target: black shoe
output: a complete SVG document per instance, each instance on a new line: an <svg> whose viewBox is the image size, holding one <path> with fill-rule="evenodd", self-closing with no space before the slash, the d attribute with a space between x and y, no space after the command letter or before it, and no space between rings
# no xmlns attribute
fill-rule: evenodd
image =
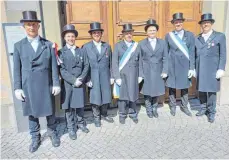
<svg viewBox="0 0 229 160"><path fill-rule="evenodd" d="M90 132L88 128L85 126L81 126L78 128L82 130L81 131L85 133L89 133Z"/></svg>
<svg viewBox="0 0 229 160"><path fill-rule="evenodd" d="M196 114L196 116L202 116L206 114L206 110L204 109L199 110Z"/></svg>
<svg viewBox="0 0 229 160"><path fill-rule="evenodd" d="M60 145L60 139L55 132L53 133L52 133L50 137L53 147L59 147Z"/></svg>
<svg viewBox="0 0 229 160"><path fill-rule="evenodd" d="M153 109L153 116L156 118L158 118L157 108L155 106Z"/></svg>
<svg viewBox="0 0 229 160"><path fill-rule="evenodd" d="M187 107L182 107L180 108L182 112L183 112L187 115L191 117L192 115L192 114Z"/></svg>
<svg viewBox="0 0 229 160"><path fill-rule="evenodd" d="M208 118L208 122L213 123L214 123L215 119L215 116L211 114L211 116L209 113Z"/></svg>
<svg viewBox="0 0 229 160"><path fill-rule="evenodd" d="M153 114L151 113L147 113L147 115L149 118L153 118Z"/></svg>
<svg viewBox="0 0 229 160"><path fill-rule="evenodd" d="M170 107L170 112L172 116L175 116L176 114L176 107Z"/></svg>
<svg viewBox="0 0 229 160"><path fill-rule="evenodd" d="M108 122L109 123L114 123L114 122L113 118L112 118L108 116L104 117L105 116L101 116L101 119Z"/></svg>
<svg viewBox="0 0 229 160"><path fill-rule="evenodd" d="M125 118L119 118L119 122L122 124L125 124Z"/></svg>
<svg viewBox="0 0 229 160"><path fill-rule="evenodd" d="M76 140L77 139L77 135L75 131L74 130L70 130L72 131L69 131L69 138L72 140Z"/></svg>
<svg viewBox="0 0 229 160"><path fill-rule="evenodd" d="M101 127L101 121L99 120L94 120L95 127Z"/></svg>
<svg viewBox="0 0 229 160"><path fill-rule="evenodd" d="M138 118L136 116L135 118L131 118L136 125L138 122Z"/></svg>
<svg viewBox="0 0 229 160"><path fill-rule="evenodd" d="M38 150L39 147L41 143L40 139L39 141L34 141L30 144L29 148L29 152L32 153Z"/></svg>

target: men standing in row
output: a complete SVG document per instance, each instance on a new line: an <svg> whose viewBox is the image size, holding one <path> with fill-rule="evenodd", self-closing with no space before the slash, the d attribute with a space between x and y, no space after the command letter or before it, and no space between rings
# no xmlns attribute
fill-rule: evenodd
<svg viewBox="0 0 229 160"><path fill-rule="evenodd" d="M137 51L136 53L136 50L138 43L133 41L133 33L134 31L132 27L132 24L124 24L122 32L124 39L116 44L114 48L114 52L112 56L112 65L113 75L115 79L115 82L113 92L114 98L118 98L119 120L121 124L125 124L125 120L127 117L127 112L129 113L129 117L136 123L138 123L138 121L136 109L136 102L138 98L139 92L138 82L139 66L139 55Z"/></svg>
<svg viewBox="0 0 229 160"><path fill-rule="evenodd" d="M188 89L191 85L191 79L195 72L194 73L195 61L194 59L195 55L195 38L193 33L185 30L183 28L183 23L185 20L183 17L183 13L177 13L173 14L173 19L171 22L174 26L175 30L166 34L165 40L166 40L168 47L169 54L168 61L168 77L166 81L166 85L169 89L169 103L170 111L171 115L175 116L176 112L176 89L180 89L181 91L181 111L183 111L186 115L190 116L192 115L188 108Z"/></svg>
<svg viewBox="0 0 229 160"><path fill-rule="evenodd" d="M78 126L83 132L87 133L90 131L86 128L86 124L84 120L84 111L85 101L84 103L85 95L85 87L84 83L89 70L89 63L86 54L79 48L75 46L75 41L78 35L78 33L74 25L69 24L64 26L62 36L65 40L66 44L59 52L61 62L60 67L60 74L64 81L62 87L61 98L62 106L61 108L65 110L65 114L67 123L67 127L70 139L74 140L78 138L76 132Z"/></svg>
<svg viewBox="0 0 229 160"><path fill-rule="evenodd" d="M215 21L212 17L212 14L208 13L202 15L199 23L203 32L197 36L196 41L196 68L197 76L196 74L197 82L197 89L199 92L199 97L201 105L201 110L195 116L201 116L206 114L210 123L213 123L215 119L216 107L216 94L220 89L220 80L224 73L226 61L226 38L224 34L216 31L212 30L212 26Z"/></svg>
<svg viewBox="0 0 229 160"><path fill-rule="evenodd" d="M39 147L41 143L40 126L39 121L39 117L46 117L47 121L47 126L48 134L51 139L53 147L58 147L60 144L60 140L57 135L56 128L56 122L54 112L53 104L53 100L54 96L58 95L61 89L60 88L57 63L54 51L52 47L53 44L49 41L39 36L38 32L40 25L41 21L37 19L37 15L35 11L23 11L23 19L19 22L22 23L27 35L27 37L21 40L15 44L13 57L14 61L14 89L16 98L22 101L23 113L24 116L28 116L30 133L32 137L32 142L29 148L29 152L35 152Z"/></svg>
<svg viewBox="0 0 229 160"><path fill-rule="evenodd" d="M139 42L138 49L138 51L140 55L140 77L143 77L144 81L142 91L143 94L145 99L146 111L149 118L153 118L153 115L156 119L158 116L157 110L158 104L158 97L165 94L165 84L164 80L167 76L168 70L168 54L167 45L165 41L161 39L157 38L157 34L159 27L156 23L156 21L152 19L148 19L146 27L145 25L145 30L148 36L148 37L143 40Z"/></svg>
<svg viewBox="0 0 229 160"><path fill-rule="evenodd" d="M90 89L90 102L92 105L92 109L94 118L94 122L96 127L100 127L101 125L101 119L106 121L110 123L114 123L113 118L109 117L107 113L107 109L112 100L111 95L111 84L113 84L114 80L111 76L112 76L111 65L111 59L112 53L110 45L105 42L101 41L102 35L104 30L101 28L101 24L99 22L95 22L90 24L90 28L89 33L91 36L93 40L85 44L83 47L88 57L90 66L90 72L88 76L88 80L87 85Z"/></svg>

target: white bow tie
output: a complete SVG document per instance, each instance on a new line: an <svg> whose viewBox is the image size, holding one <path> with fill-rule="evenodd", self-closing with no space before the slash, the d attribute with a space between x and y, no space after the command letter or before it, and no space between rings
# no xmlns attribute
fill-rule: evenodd
<svg viewBox="0 0 229 160"><path fill-rule="evenodd" d="M156 40L156 38L152 39L149 39L150 42L155 42Z"/></svg>
<svg viewBox="0 0 229 160"><path fill-rule="evenodd" d="M69 46L70 51L71 50L75 50L76 48L76 46Z"/></svg>

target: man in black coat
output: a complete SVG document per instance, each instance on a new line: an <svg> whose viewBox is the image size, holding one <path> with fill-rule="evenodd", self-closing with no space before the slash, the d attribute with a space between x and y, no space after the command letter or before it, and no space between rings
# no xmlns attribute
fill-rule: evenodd
<svg viewBox="0 0 229 160"><path fill-rule="evenodd" d="M62 104L62 109L64 109L67 122L67 126L69 134L70 139L74 140L77 138L76 131L78 126L83 132L87 133L90 131L86 128L86 124L84 120L85 92L85 87L84 83L89 69L89 64L86 53L85 53L79 48L75 46L75 41L78 34L77 29L76 31L74 25L69 24L64 26L62 36L66 42L66 45L59 51L60 59L60 72L64 82L62 86L61 98Z"/></svg>
<svg viewBox="0 0 229 160"><path fill-rule="evenodd" d="M195 116L201 116L206 114L210 123L213 123L215 119L216 107L216 92L220 91L220 80L224 74L226 62L226 39L225 34L213 30L212 27L215 21L212 17L212 14L208 13L202 15L199 23L201 27L203 32L196 37L196 69L197 75L196 73L197 83L197 89L199 92L199 97L201 104L201 110Z"/></svg>
<svg viewBox="0 0 229 160"><path fill-rule="evenodd" d="M16 98L22 101L23 113L24 116L28 116L29 122L29 127L30 133L32 137L32 142L29 148L29 152L35 152L40 145L41 141L39 117L46 117L47 123L48 132L54 147L58 147L60 144L60 140L57 136L56 129L56 123L54 114L53 101L54 96L58 95L60 91L60 87L58 75L58 70L56 58L51 42L39 36L38 32L40 25L39 26L40 20L37 19L36 11L23 11L23 19L19 22L23 23L23 25L28 36L15 44L14 49L14 86L15 94Z"/></svg>

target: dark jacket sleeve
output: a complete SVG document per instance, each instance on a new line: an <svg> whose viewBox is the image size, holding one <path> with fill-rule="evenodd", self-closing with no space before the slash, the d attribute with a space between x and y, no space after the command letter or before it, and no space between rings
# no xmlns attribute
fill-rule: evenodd
<svg viewBox="0 0 229 160"><path fill-rule="evenodd" d="M17 48L17 44L15 44L14 47L14 52L13 56L14 68L13 67L14 73L13 72L14 82L14 90L18 89L22 89L22 80L21 69L22 65L21 67L21 61L19 53L19 49Z"/></svg>
<svg viewBox="0 0 229 160"><path fill-rule="evenodd" d="M52 78L53 86L59 86L60 88L59 76L58 72L58 68L57 61L54 48L52 48L52 44L53 43L49 42L49 45L51 53L51 63L52 67L51 65L52 69Z"/></svg>
<svg viewBox="0 0 229 160"><path fill-rule="evenodd" d="M225 34L222 34L219 41L219 46L220 56L219 65L218 69L225 70L226 60L226 53L227 55L226 50L226 39Z"/></svg>
<svg viewBox="0 0 229 160"><path fill-rule="evenodd" d="M67 63L64 58L64 56L62 52L60 50L59 52L60 58L63 63L60 64L60 72L63 79L72 85L74 85L75 81L76 81L76 77L75 77L67 71L66 64L64 63Z"/></svg>
<svg viewBox="0 0 229 160"><path fill-rule="evenodd" d="M83 63L83 69L82 74L78 77L82 79L82 82L85 82L89 71L89 63L87 55L85 49L80 49L82 53L83 59L84 60Z"/></svg>
<svg viewBox="0 0 229 160"><path fill-rule="evenodd" d="M189 55L190 61L189 63L190 65L189 64L190 70L194 70L195 68L195 38L194 34L190 32L190 40Z"/></svg>
<svg viewBox="0 0 229 160"><path fill-rule="evenodd" d="M112 55L112 70L114 79L120 79L119 64L119 57L118 44L116 44L114 48L114 51Z"/></svg>

